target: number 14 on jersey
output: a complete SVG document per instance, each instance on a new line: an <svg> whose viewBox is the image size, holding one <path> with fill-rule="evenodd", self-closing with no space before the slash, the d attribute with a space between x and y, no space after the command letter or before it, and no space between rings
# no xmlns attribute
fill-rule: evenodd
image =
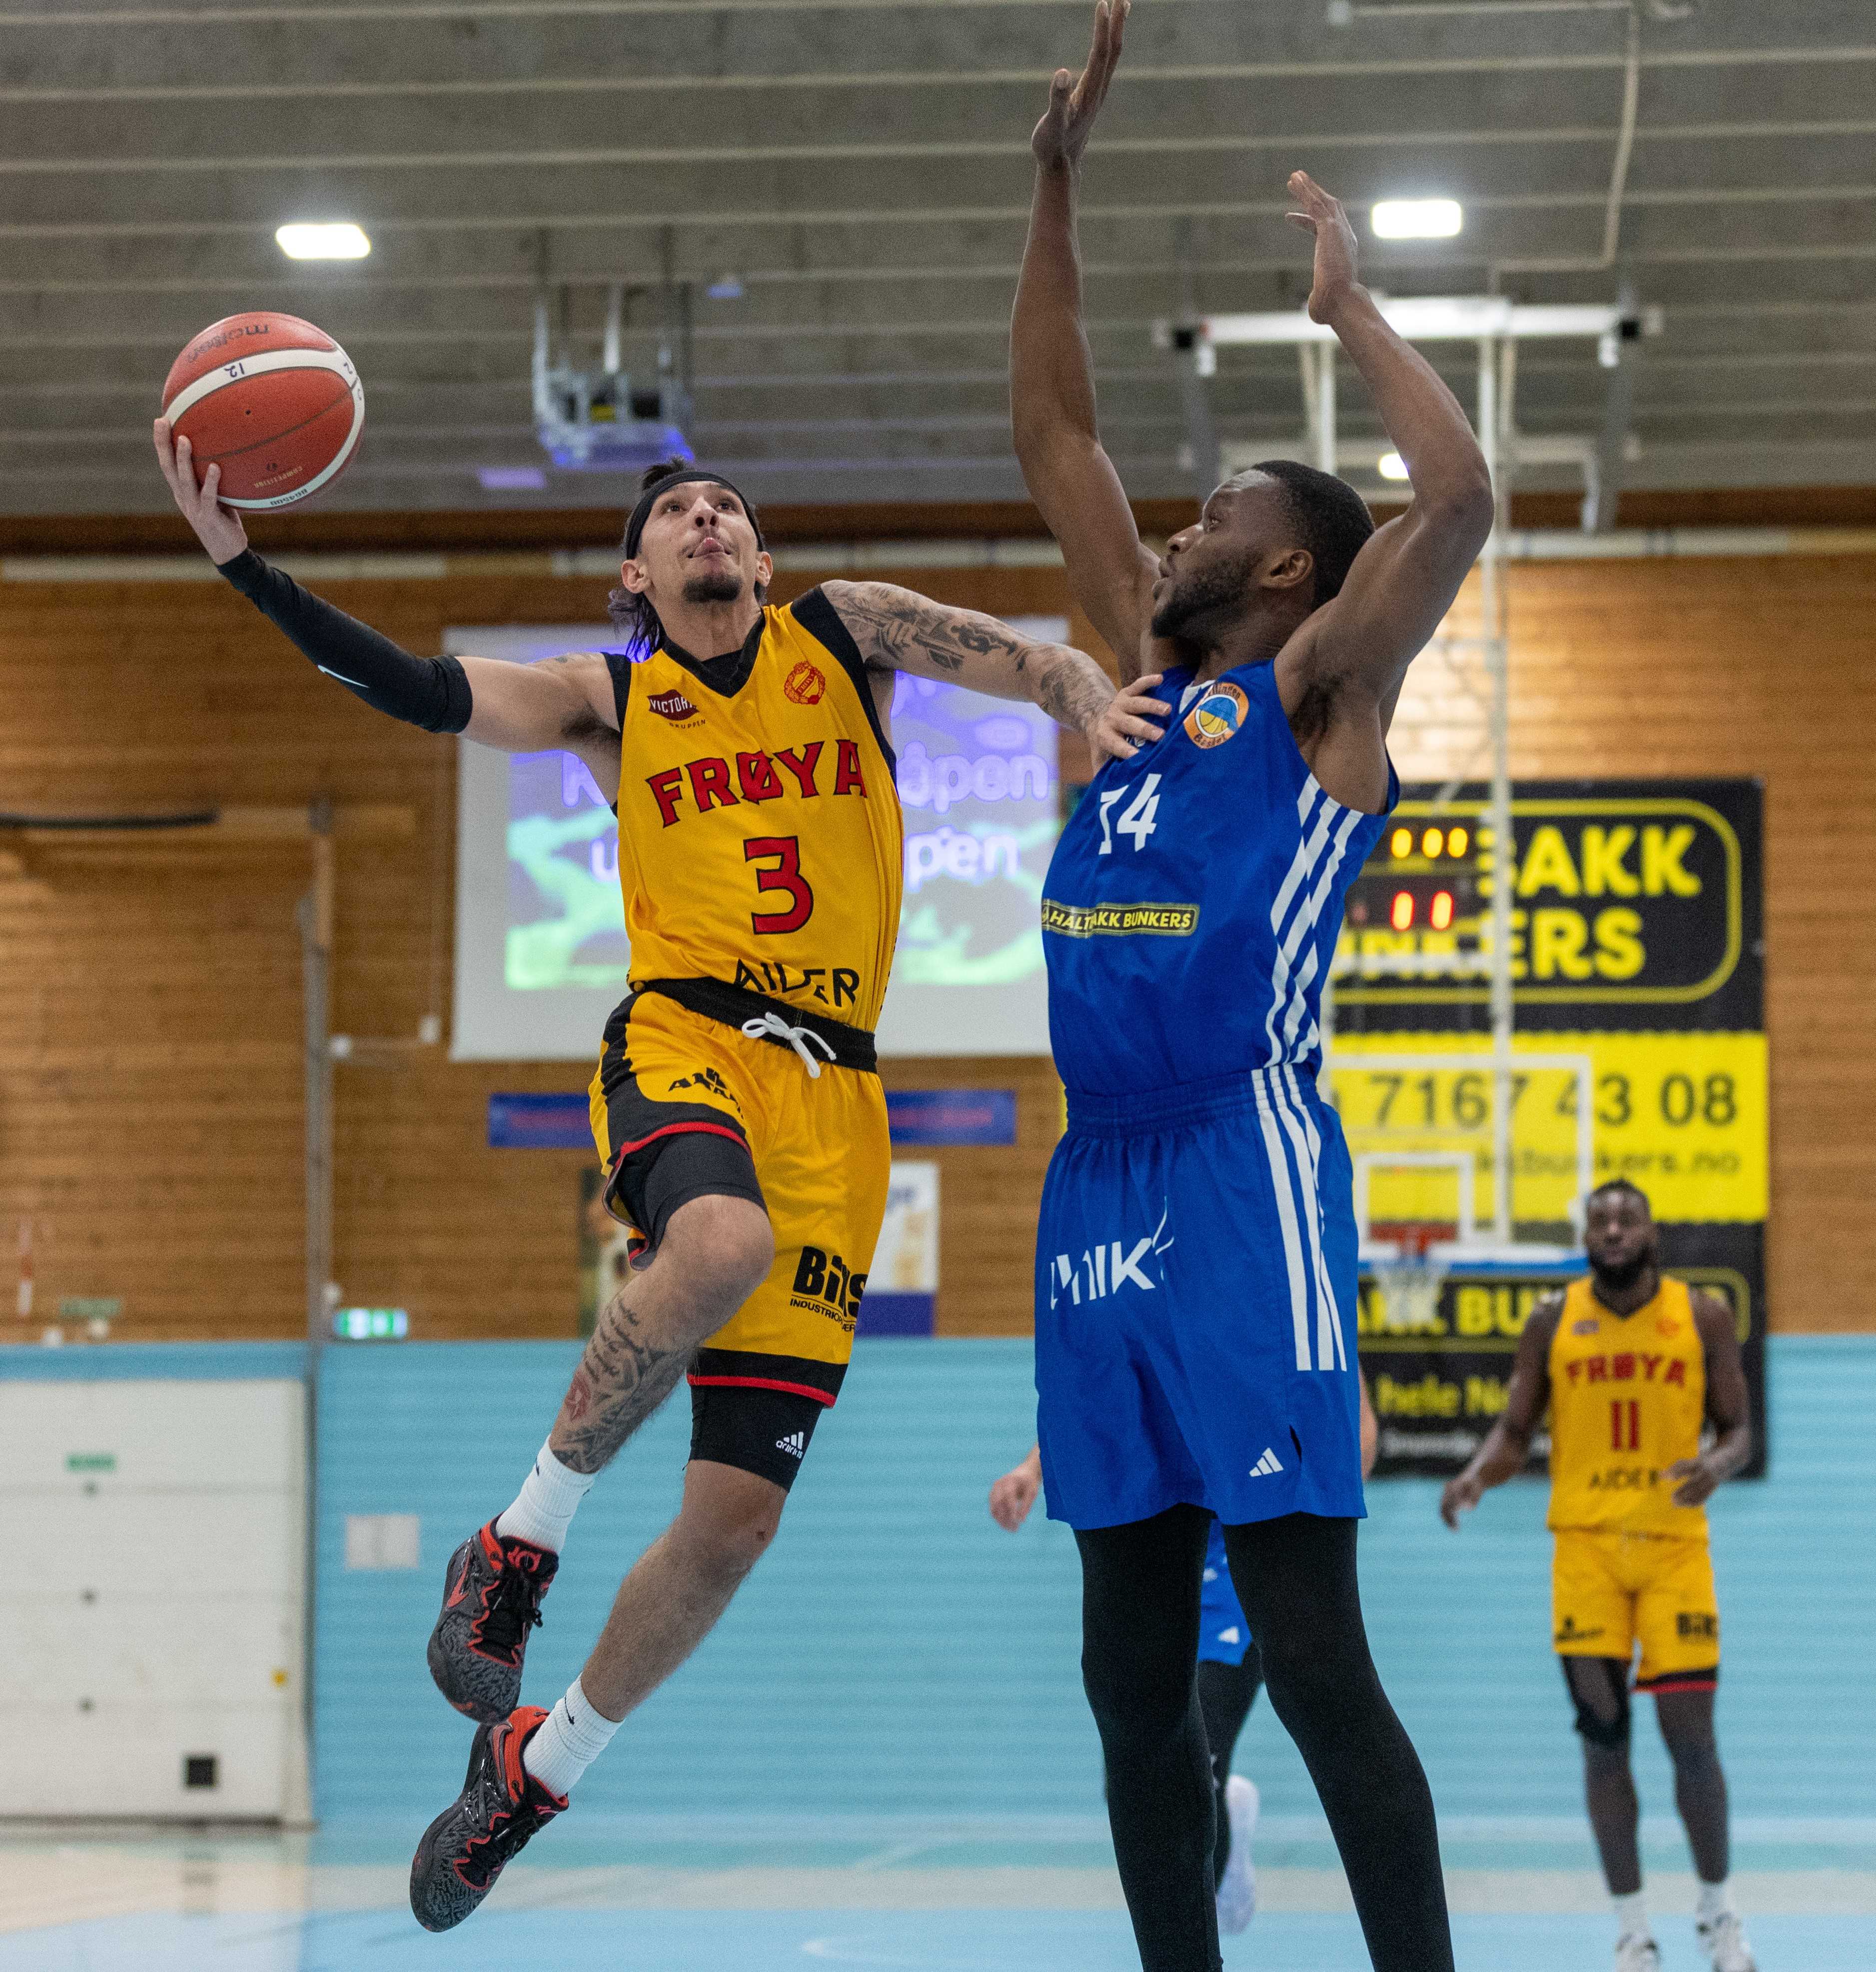
<svg viewBox="0 0 1876 1972"><path fill-rule="evenodd" d="M1114 834L1132 837L1135 851L1143 849L1147 837L1155 831L1160 773L1148 774L1134 793L1132 801L1116 821L1113 811L1129 792L1124 788L1101 793L1099 814L1103 838L1099 853L1103 856L1113 853Z"/></svg>

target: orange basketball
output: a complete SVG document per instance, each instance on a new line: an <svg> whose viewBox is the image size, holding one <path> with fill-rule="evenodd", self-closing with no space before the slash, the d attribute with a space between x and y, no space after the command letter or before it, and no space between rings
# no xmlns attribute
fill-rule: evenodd
<svg viewBox="0 0 1876 1972"><path fill-rule="evenodd" d="M220 499L235 509L272 509L293 504L332 485L355 454L364 420L362 389L353 365L338 343L316 326L288 314L262 312L229 316L193 338L172 367L163 388L163 413L175 436L189 438L198 480L212 462L221 466Z"/></svg>

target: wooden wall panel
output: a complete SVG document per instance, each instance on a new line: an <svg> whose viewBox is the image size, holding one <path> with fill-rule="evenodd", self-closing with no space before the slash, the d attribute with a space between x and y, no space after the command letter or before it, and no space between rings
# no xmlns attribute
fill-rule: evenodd
<svg viewBox="0 0 1876 1972"><path fill-rule="evenodd" d="M34 1223L41 1315L66 1295L123 1295L127 1335L293 1335L302 1324L299 975L294 906L309 877L302 846L221 847L178 838L0 847L0 1334L20 1334L7 1317L12 1229L23 1215ZM1872 1248L1866 1200L1876 1173L1875 925L1845 902L1876 851L1876 691L1868 625L1876 619L1876 557L1740 562L1601 562L1521 567L1515 573L1516 770L1525 774L1758 773L1768 786L1768 954L1775 1145L1771 1303L1780 1327L1862 1327L1876 1321L1857 1293ZM215 583L8 583L0 589L0 808L60 811L220 804L400 803L415 811L415 834L341 843L333 1026L360 1037L413 1037L451 936L453 747L376 717L318 677L240 599ZM490 1151L484 1144L485 1098L493 1089L565 1089L583 1078L571 1065L449 1064L437 1049L365 1052L337 1069L336 1272L348 1299L406 1304L424 1335L560 1334L573 1329L577 1153ZM949 1332L1011 1332L1027 1326L1034 1207L1060 1111L1046 1061L892 1063L895 1086L1013 1086L1022 1119L1015 1151L940 1151L945 1197L941 1324ZM450 622L596 621L606 587L509 567L433 582L335 583L328 593L417 651L435 651ZM908 569L901 579L949 601L1003 612L1059 613L1067 607L1059 570Z"/></svg>

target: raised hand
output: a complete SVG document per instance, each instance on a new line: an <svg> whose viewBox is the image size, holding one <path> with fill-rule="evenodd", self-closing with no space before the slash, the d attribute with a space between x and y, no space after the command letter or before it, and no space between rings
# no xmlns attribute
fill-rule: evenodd
<svg viewBox="0 0 1876 1972"><path fill-rule="evenodd" d="M1306 171L1292 173L1286 188L1299 209L1289 211L1287 218L1313 235L1315 242L1312 286L1307 308L1311 318L1319 323L1329 323L1342 302L1359 286L1357 272L1358 251L1356 235L1341 202L1320 187Z"/></svg>
<svg viewBox="0 0 1876 1972"><path fill-rule="evenodd" d="M247 547L247 537L238 515L217 500L221 468L211 462L201 483L197 482L190 440L185 436L174 439L168 421L160 418L154 422L153 436L159 464L177 505L217 566L237 558Z"/></svg>
<svg viewBox="0 0 1876 1972"><path fill-rule="evenodd" d="M1117 66L1131 0L1098 0L1095 11L1092 44L1087 62L1078 81L1065 68L1057 71L1052 80L1049 106L1032 133L1032 149L1038 162L1045 166L1077 167Z"/></svg>

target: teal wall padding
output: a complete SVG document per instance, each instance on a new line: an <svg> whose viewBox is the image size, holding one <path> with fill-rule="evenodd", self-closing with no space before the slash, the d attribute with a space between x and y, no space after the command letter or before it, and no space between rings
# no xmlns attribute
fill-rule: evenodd
<svg viewBox="0 0 1876 1972"><path fill-rule="evenodd" d="M0 1380L208 1380L293 1379L305 1375L306 1348L302 1343L259 1342L76 1344L51 1348L33 1345L0 1345Z"/></svg>
<svg viewBox="0 0 1876 1972"><path fill-rule="evenodd" d="M820 1427L776 1545L698 1656L632 1720L581 1784L580 1804L594 1813L985 1815L1098 1814L1098 1754L1078 1684L1078 1565L1067 1530L1037 1517L1015 1537L991 1523L983 1503L989 1481L1026 1451L1034 1431L1030 1344L1022 1340L862 1340L840 1404ZM574 1344L411 1344L325 1352L322 1379L315 1775L320 1814L428 1816L458 1787L470 1729L433 1690L423 1660L449 1550L510 1499L543 1437L577 1357ZM1876 1337L1774 1340L1770 1361L1773 1477L1724 1489L1712 1510L1725 1633L1720 1719L1736 1814L1745 1818L1876 1817L1876 1715L1866 1703L1865 1641L1876 1632ZM1365 1607L1384 1680L1422 1752L1446 1822L1579 1817L1578 1755L1549 1641L1548 1555L1541 1485L1519 1481L1491 1496L1458 1536L1440 1525L1430 1481L1376 1485L1361 1542ZM688 1433L681 1395L623 1454L584 1504L529 1655L527 1699L547 1705L577 1672L623 1571L675 1510ZM1239 1748L1273 1817L1315 1817L1307 1776L1266 1704L1260 1702ZM423 1566L417 1573L345 1571L345 1515L399 1511L421 1515ZM1648 1813L1672 1814L1671 1781L1646 1703L1638 1706L1637 1771Z"/></svg>

